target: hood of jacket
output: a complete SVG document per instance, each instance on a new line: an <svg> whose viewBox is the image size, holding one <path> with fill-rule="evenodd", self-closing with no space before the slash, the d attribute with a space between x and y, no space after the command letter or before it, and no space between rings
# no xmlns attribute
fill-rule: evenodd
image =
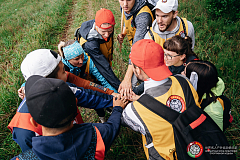
<svg viewBox="0 0 240 160"><path fill-rule="evenodd" d="M216 96L221 96L223 94L225 87L225 85L223 81L220 77L218 77L218 81L215 88L214 86L211 90L215 95ZM206 99L206 94L204 94L202 98L202 99Z"/></svg>
<svg viewBox="0 0 240 160"><path fill-rule="evenodd" d="M68 159L69 160L73 160L80 159L84 154L87 150L91 142L91 140L93 132L93 128L92 124L88 123L83 123L85 124L76 125L69 131L61 134L57 136L44 136L34 137L32 138L33 142L32 143L33 149L32 149L35 154L41 159L53 159L64 160Z"/></svg>
<svg viewBox="0 0 240 160"><path fill-rule="evenodd" d="M100 44L103 43L105 43L106 42L101 35L102 34L99 34L95 28L95 19L91 20L83 22L80 28L80 32L81 36L82 37L86 40L92 40L90 39L98 40ZM110 40L110 36L111 38L114 32L108 37L108 41Z"/></svg>
<svg viewBox="0 0 240 160"><path fill-rule="evenodd" d="M137 14L142 7L145 6L146 2L146 0L135 0L135 3L129 14L128 15L125 11L124 13L127 20L131 18L132 15ZM120 9L122 10L121 6Z"/></svg>

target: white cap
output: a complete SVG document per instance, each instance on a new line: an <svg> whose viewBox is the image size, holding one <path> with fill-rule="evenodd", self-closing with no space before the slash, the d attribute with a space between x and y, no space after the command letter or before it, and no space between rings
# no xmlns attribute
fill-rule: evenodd
<svg viewBox="0 0 240 160"><path fill-rule="evenodd" d="M55 52L51 50L47 49L39 49L29 53L22 62L21 65L21 71L26 81L30 76L35 75L39 75L45 77L52 73L57 66L61 60L61 56L59 55Z"/></svg>
<svg viewBox="0 0 240 160"><path fill-rule="evenodd" d="M163 12L166 13L168 13L172 11L177 11L178 5L178 0L159 0L156 5L152 10L159 9Z"/></svg>

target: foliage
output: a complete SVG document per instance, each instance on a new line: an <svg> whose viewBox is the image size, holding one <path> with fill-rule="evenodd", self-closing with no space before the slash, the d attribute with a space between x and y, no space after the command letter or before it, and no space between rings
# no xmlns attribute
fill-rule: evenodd
<svg viewBox="0 0 240 160"><path fill-rule="evenodd" d="M59 34L63 31L63 26L67 20L65 14L68 10L71 0L53 0L49 1L45 0L40 1L30 0L17 0L15 1L9 0L0 1L0 38L1 36L0 43L0 83L1 81L0 90L0 117L1 125L0 132L1 130L0 139L0 159L9 159L21 151L19 147L12 139L12 136L10 132L7 128L7 126L16 112L16 109L20 102L20 98L18 98L17 91L24 80L20 70L20 65L26 54L36 49L43 48L55 49Z"/></svg>
<svg viewBox="0 0 240 160"><path fill-rule="evenodd" d="M120 32L120 19L121 15L118 1L104 0L83 0L79 1L73 0L53 0L49 1L45 0L40 1L36 0L0 0L0 46L0 83L0 119L1 123L0 132L0 159L9 159L21 151L18 145L12 139L10 131L6 127L15 113L20 101L17 95L17 90L24 81L20 69L20 64L27 53L39 48L47 48L57 50L57 46L62 33L65 32L64 27L67 21L67 13L70 8L74 8L72 13L73 21L67 32L69 40L74 38L73 33L84 21L94 19L96 11L103 7L112 10L116 21L115 30L115 34L113 66L114 73L122 80L128 65L128 56L130 51L130 47L126 37L122 47L122 52L119 51L119 45L115 39ZM239 91L240 79L239 73L240 63L240 38L240 22L239 17L235 16L236 22L226 23L226 18L218 15L219 18L212 18L207 12L208 8L206 8L208 0L203 1L199 0L179 0L179 15L186 18L193 23L195 31L195 48L194 50L201 59L210 61L216 65L220 77L224 80L226 87L225 95L230 98L232 105L232 114L234 118L233 124L225 133L231 145L236 146L240 146L240 113L239 105L240 101ZM110 150L107 154L106 159L145 159L141 141L141 135L127 128L121 127L119 135L116 139ZM84 121L89 122L99 122L98 118L94 110L81 109ZM223 2L229 4L237 1L229 0L229 2ZM234 5L235 8L240 5ZM232 15L233 10L230 9ZM219 0L215 1L221 3Z"/></svg>
<svg viewBox="0 0 240 160"><path fill-rule="evenodd" d="M240 7L240 1L238 0L206 0L207 9L209 13L213 16L213 18L221 17L227 20L227 22L236 21L240 18L240 10L239 5Z"/></svg>

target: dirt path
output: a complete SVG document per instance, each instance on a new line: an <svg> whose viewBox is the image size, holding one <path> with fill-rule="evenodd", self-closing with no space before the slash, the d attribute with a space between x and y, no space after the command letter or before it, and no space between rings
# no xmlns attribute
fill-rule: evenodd
<svg viewBox="0 0 240 160"><path fill-rule="evenodd" d="M60 37L59 41L64 41L64 42L68 41L70 36L69 34L69 30L71 26L73 23L73 13L74 7L77 2L77 0L73 0L72 5L72 6L67 14L67 22L65 26L64 25L64 29L62 35Z"/></svg>

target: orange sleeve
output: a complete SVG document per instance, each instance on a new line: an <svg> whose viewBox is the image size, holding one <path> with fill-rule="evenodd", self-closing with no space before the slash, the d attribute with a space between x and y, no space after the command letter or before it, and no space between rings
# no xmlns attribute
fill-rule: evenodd
<svg viewBox="0 0 240 160"><path fill-rule="evenodd" d="M78 86L79 87L83 87L85 89L89 89L103 93L110 95L114 92L114 91L107 88L102 87L102 86L97 84L81 78L69 72L67 72L67 82L73 83L74 84Z"/></svg>

